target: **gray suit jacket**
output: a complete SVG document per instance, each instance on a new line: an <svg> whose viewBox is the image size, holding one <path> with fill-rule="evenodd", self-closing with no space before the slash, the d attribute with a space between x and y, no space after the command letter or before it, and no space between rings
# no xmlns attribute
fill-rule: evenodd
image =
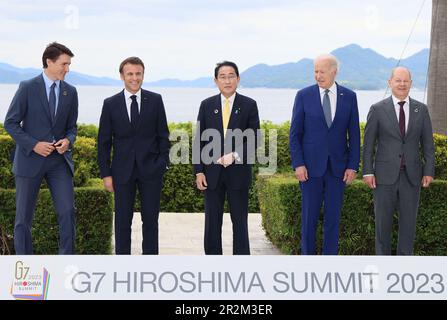
<svg viewBox="0 0 447 320"><path fill-rule="evenodd" d="M42 74L26 81L21 82L17 91L11 103L5 119L4 128L16 142L16 148L14 157L13 170L15 175L26 177L34 177L40 171L45 159L43 156L39 155L33 151L34 146L40 141L52 142L53 138L57 141L63 138L67 138L70 142L70 148L75 142L77 131L76 123L78 114L78 98L76 88L63 81L60 82L59 100L55 119L53 124L50 116L48 100L46 93L45 85ZM71 149L64 153L64 157L68 164L73 175L74 169L71 153Z"/></svg>
<svg viewBox="0 0 447 320"><path fill-rule="evenodd" d="M407 174L412 184L416 186L421 184L422 176L434 176L435 161L433 135L431 122L427 107L426 105L422 103L410 98L408 127L404 138L401 138L398 121L391 96L371 106L368 116L364 134L363 155L363 174L374 174L376 178L376 183L388 185L393 184L397 181L400 169L401 157L404 155ZM421 160L421 153L423 157Z"/></svg>

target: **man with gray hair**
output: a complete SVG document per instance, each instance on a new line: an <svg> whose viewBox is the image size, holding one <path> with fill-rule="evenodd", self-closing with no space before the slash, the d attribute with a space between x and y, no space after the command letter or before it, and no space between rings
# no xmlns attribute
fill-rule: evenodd
<svg viewBox="0 0 447 320"><path fill-rule="evenodd" d="M399 212L399 225L397 251L397 255L412 255L415 235L417 213L419 204L420 186L428 187L433 180L435 164L433 135L430 117L426 105L409 97L409 93L412 83L410 71L404 67L396 67L392 72L388 83L392 92L391 96L371 106L367 119L367 123L365 129L363 151L363 180L373 190L374 198L376 237L376 255L391 255L392 222L395 209ZM420 154L420 149L424 159L423 163Z"/></svg>
<svg viewBox="0 0 447 320"><path fill-rule="evenodd" d="M302 194L301 247L301 253L305 255L316 255L316 232L322 204L324 201L324 216L323 231L324 237L322 253L326 255L336 255L338 251L339 225L345 185L351 183L355 178L359 166L360 152L360 135L358 110L356 94L350 90L337 84L335 80L338 69L337 59L331 55L323 55L316 58L314 62L314 74L317 84L299 90L296 96L292 116L290 132L290 146L292 165L296 177L299 181Z"/></svg>

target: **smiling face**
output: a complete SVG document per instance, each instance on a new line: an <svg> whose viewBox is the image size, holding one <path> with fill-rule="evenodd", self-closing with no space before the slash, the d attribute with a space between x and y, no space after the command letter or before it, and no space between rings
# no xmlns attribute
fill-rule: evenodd
<svg viewBox="0 0 447 320"><path fill-rule="evenodd" d="M137 93L141 88L143 82L144 76L144 70L143 66L136 64L132 64L128 63L123 66L122 72L120 76L124 83L126 90L133 94Z"/></svg>
<svg viewBox="0 0 447 320"><path fill-rule="evenodd" d="M318 86L324 89L329 89L334 83L337 72L337 68L333 61L329 58L325 57L319 57L314 62L314 76Z"/></svg>
<svg viewBox="0 0 447 320"><path fill-rule="evenodd" d="M400 100L405 100L409 93L412 83L411 76L409 70L403 67L398 67L393 70L391 77L388 81L388 83L393 95Z"/></svg>
<svg viewBox="0 0 447 320"><path fill-rule="evenodd" d="M221 94L227 98L231 97L235 93L238 86L240 79L239 75L237 77L236 71L233 67L229 66L223 66L219 68L217 76L215 82L221 93Z"/></svg>
<svg viewBox="0 0 447 320"><path fill-rule="evenodd" d="M69 55L65 54L61 54L54 62L50 59L46 59L47 64L47 68L45 68L45 72L49 79L54 80L52 81L60 80L64 80L65 76L69 71L69 67L71 63L71 58Z"/></svg>

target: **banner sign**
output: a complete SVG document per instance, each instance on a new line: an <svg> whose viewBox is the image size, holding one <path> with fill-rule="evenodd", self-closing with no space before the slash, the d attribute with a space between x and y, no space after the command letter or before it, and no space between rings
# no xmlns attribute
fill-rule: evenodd
<svg viewBox="0 0 447 320"><path fill-rule="evenodd" d="M31 300L72 299L142 299L165 300L244 300L349 299L447 299L447 257L325 256L163 256L0 256L0 300L21 299Z"/></svg>

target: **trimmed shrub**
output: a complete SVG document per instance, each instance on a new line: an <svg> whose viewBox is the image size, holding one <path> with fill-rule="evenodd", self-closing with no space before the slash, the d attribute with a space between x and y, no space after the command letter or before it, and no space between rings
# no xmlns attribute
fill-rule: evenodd
<svg viewBox="0 0 447 320"><path fill-rule="evenodd" d="M261 213L263 220L263 226L269 239L285 254L299 254L300 250L301 224L301 194L298 182L293 175L278 175L271 177L259 177L257 181ZM375 240L374 209L371 190L363 183L357 180L346 188L340 226L340 232L339 253L343 255L375 255ZM415 246L415 255L447 255L447 239L444 234L447 227L447 181L435 180L431 186L422 190L417 226L417 232ZM317 231L317 252L321 252L322 236L321 222ZM396 213L393 234L393 248L396 248L397 234L397 215Z"/></svg>
<svg viewBox="0 0 447 320"><path fill-rule="evenodd" d="M111 254L111 248L113 212L113 203L111 194L102 189L88 188L75 188L76 226L76 254ZM56 215L54 210L50 193L48 189L42 189L40 191L36 207L32 230L34 254L58 254L58 246L59 230ZM14 253L12 243L15 215L15 190L7 189L0 189L0 224L3 234L3 239L7 239L10 253Z"/></svg>

